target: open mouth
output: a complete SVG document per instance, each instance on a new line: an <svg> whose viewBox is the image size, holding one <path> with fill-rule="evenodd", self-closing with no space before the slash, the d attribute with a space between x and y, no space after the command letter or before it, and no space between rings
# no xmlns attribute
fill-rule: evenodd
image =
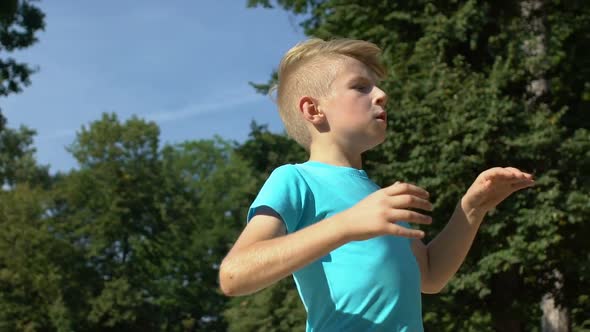
<svg viewBox="0 0 590 332"><path fill-rule="evenodd" d="M387 115L384 111L384 113L378 114L376 118L378 120L386 121L387 117Z"/></svg>

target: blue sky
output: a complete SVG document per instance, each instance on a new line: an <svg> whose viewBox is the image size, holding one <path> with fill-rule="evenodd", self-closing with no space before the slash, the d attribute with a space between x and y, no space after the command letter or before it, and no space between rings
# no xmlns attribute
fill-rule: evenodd
<svg viewBox="0 0 590 332"><path fill-rule="evenodd" d="M1 106L11 128L25 125L38 131L35 143L39 163L51 165L51 171L66 171L76 166L75 161L64 148L74 140L76 131L100 117L103 112L115 112L122 121L133 115L159 123L162 143L173 143L187 140L211 138L216 134L228 139L242 141L247 137L251 120L268 124L273 133L284 131L274 104L268 97L256 94L247 82L265 83L284 53L297 42L306 39L294 16L280 9L246 8L246 0L197 1L193 0L159 1L154 0L132 1L43 1L38 3L46 15L46 30L39 34L39 42L30 48L11 55L20 60L39 67L40 71L32 76L32 84L21 93L0 100Z"/></svg>

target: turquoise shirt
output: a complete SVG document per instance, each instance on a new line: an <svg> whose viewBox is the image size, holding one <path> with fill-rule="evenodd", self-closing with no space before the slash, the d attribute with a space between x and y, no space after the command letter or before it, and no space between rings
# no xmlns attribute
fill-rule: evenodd
<svg viewBox="0 0 590 332"><path fill-rule="evenodd" d="M307 313L307 331L355 331L423 331L421 307L420 276L419 268L411 249L409 239L395 236L380 236L369 240L349 242L292 274ZM363 170L309 161L303 164L287 165L276 168L267 180L250 208L248 222L256 213L256 209L263 206L270 207L281 216L288 233L292 233L347 209L380 188L370 180ZM399 223L408 228L408 223Z"/></svg>

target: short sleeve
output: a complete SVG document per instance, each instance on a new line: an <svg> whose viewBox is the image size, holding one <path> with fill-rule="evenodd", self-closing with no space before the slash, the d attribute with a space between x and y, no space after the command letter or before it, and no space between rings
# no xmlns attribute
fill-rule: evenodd
<svg viewBox="0 0 590 332"><path fill-rule="evenodd" d="M272 209L279 214L285 224L288 234L297 230L299 226L311 193L305 181L294 165L283 165L274 170L264 184L253 203L250 207L247 218L247 223L255 216L258 208L266 206Z"/></svg>

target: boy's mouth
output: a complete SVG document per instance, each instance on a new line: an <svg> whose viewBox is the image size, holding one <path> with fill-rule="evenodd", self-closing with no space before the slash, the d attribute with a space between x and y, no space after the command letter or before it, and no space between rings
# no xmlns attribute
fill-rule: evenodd
<svg viewBox="0 0 590 332"><path fill-rule="evenodd" d="M379 120L386 121L387 119L387 113L385 112L379 112L381 113L377 114L376 119Z"/></svg>

